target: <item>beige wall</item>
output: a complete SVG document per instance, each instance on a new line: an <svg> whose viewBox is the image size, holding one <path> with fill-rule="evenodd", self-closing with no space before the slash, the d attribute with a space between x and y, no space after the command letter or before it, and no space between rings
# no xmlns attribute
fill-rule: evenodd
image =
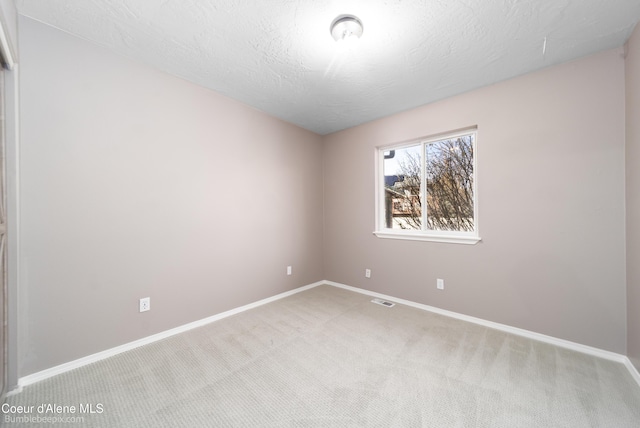
<svg viewBox="0 0 640 428"><path fill-rule="evenodd" d="M26 18L20 18L22 151L21 156L21 285L24 295L20 305L22 376L314 282L322 279L322 170L320 137L202 88L125 59L96 46ZM151 312L137 313L138 298L151 296ZM286 265L293 265L293 276L286 276Z"/></svg>
<svg viewBox="0 0 640 428"><path fill-rule="evenodd" d="M328 136L324 143L325 197L324 275L327 279L624 354L626 343L624 201L624 64L621 48L514 79ZM479 223L482 242L474 246L378 239L372 233L374 226L374 147L474 125L478 126L478 169ZM436 277L445 279L445 291L436 291ZM372 279L364 279L364 268L372 269Z"/></svg>
<svg viewBox="0 0 640 428"><path fill-rule="evenodd" d="M627 311L628 315L627 328L627 339L628 355L636 368L640 370L640 232L640 226L637 221L640 216L640 76L640 24L635 30L627 44L626 71L626 191L627 275Z"/></svg>

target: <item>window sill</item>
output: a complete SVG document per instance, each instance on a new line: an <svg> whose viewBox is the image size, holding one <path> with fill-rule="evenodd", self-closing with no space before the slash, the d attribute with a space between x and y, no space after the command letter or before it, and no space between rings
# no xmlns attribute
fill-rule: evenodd
<svg viewBox="0 0 640 428"><path fill-rule="evenodd" d="M388 231L374 231L373 234L379 238L390 239L410 240L415 241L422 241L446 243L451 243L471 245L477 244L482 238L475 236L438 235L412 232Z"/></svg>

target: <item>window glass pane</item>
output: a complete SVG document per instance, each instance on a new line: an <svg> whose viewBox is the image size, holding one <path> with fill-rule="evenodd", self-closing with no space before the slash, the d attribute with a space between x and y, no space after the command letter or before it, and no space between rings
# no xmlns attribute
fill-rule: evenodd
<svg viewBox="0 0 640 428"><path fill-rule="evenodd" d="M431 230L454 231L474 231L473 161L473 144L474 134L439 141L427 144L425 159L427 191L427 228Z"/></svg>
<svg viewBox="0 0 640 428"><path fill-rule="evenodd" d="M383 166L385 189L385 212L384 227L394 229L422 229L422 215L421 178L422 170L421 145L416 145L399 149L384 151L384 162Z"/></svg>

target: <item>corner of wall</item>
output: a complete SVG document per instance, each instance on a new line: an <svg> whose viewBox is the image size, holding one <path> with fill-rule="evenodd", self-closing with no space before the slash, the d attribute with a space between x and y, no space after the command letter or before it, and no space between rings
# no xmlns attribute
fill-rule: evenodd
<svg viewBox="0 0 640 428"><path fill-rule="evenodd" d="M640 254L640 226L631 220L640 216L640 174L636 167L640 161L640 125L636 119L640 113L640 58L640 25L637 25L624 47L625 53L625 205L626 217L625 224L626 246L627 326L627 356L636 369L640 370L640 269L636 262Z"/></svg>

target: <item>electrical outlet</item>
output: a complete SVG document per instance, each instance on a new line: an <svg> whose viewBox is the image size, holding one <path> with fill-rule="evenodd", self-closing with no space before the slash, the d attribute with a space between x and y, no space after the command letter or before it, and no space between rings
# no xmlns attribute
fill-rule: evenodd
<svg viewBox="0 0 640 428"><path fill-rule="evenodd" d="M287 266L287 275L292 275L292 266Z"/></svg>
<svg viewBox="0 0 640 428"><path fill-rule="evenodd" d="M150 309L150 297L145 297L147 298L141 298L139 301L139 312L143 312L151 310Z"/></svg>
<svg viewBox="0 0 640 428"><path fill-rule="evenodd" d="M370 278L371 276L371 270L369 269L365 269L365 278Z"/></svg>
<svg viewBox="0 0 640 428"><path fill-rule="evenodd" d="M438 278L437 281L437 289L442 290L444 289L444 280Z"/></svg>

